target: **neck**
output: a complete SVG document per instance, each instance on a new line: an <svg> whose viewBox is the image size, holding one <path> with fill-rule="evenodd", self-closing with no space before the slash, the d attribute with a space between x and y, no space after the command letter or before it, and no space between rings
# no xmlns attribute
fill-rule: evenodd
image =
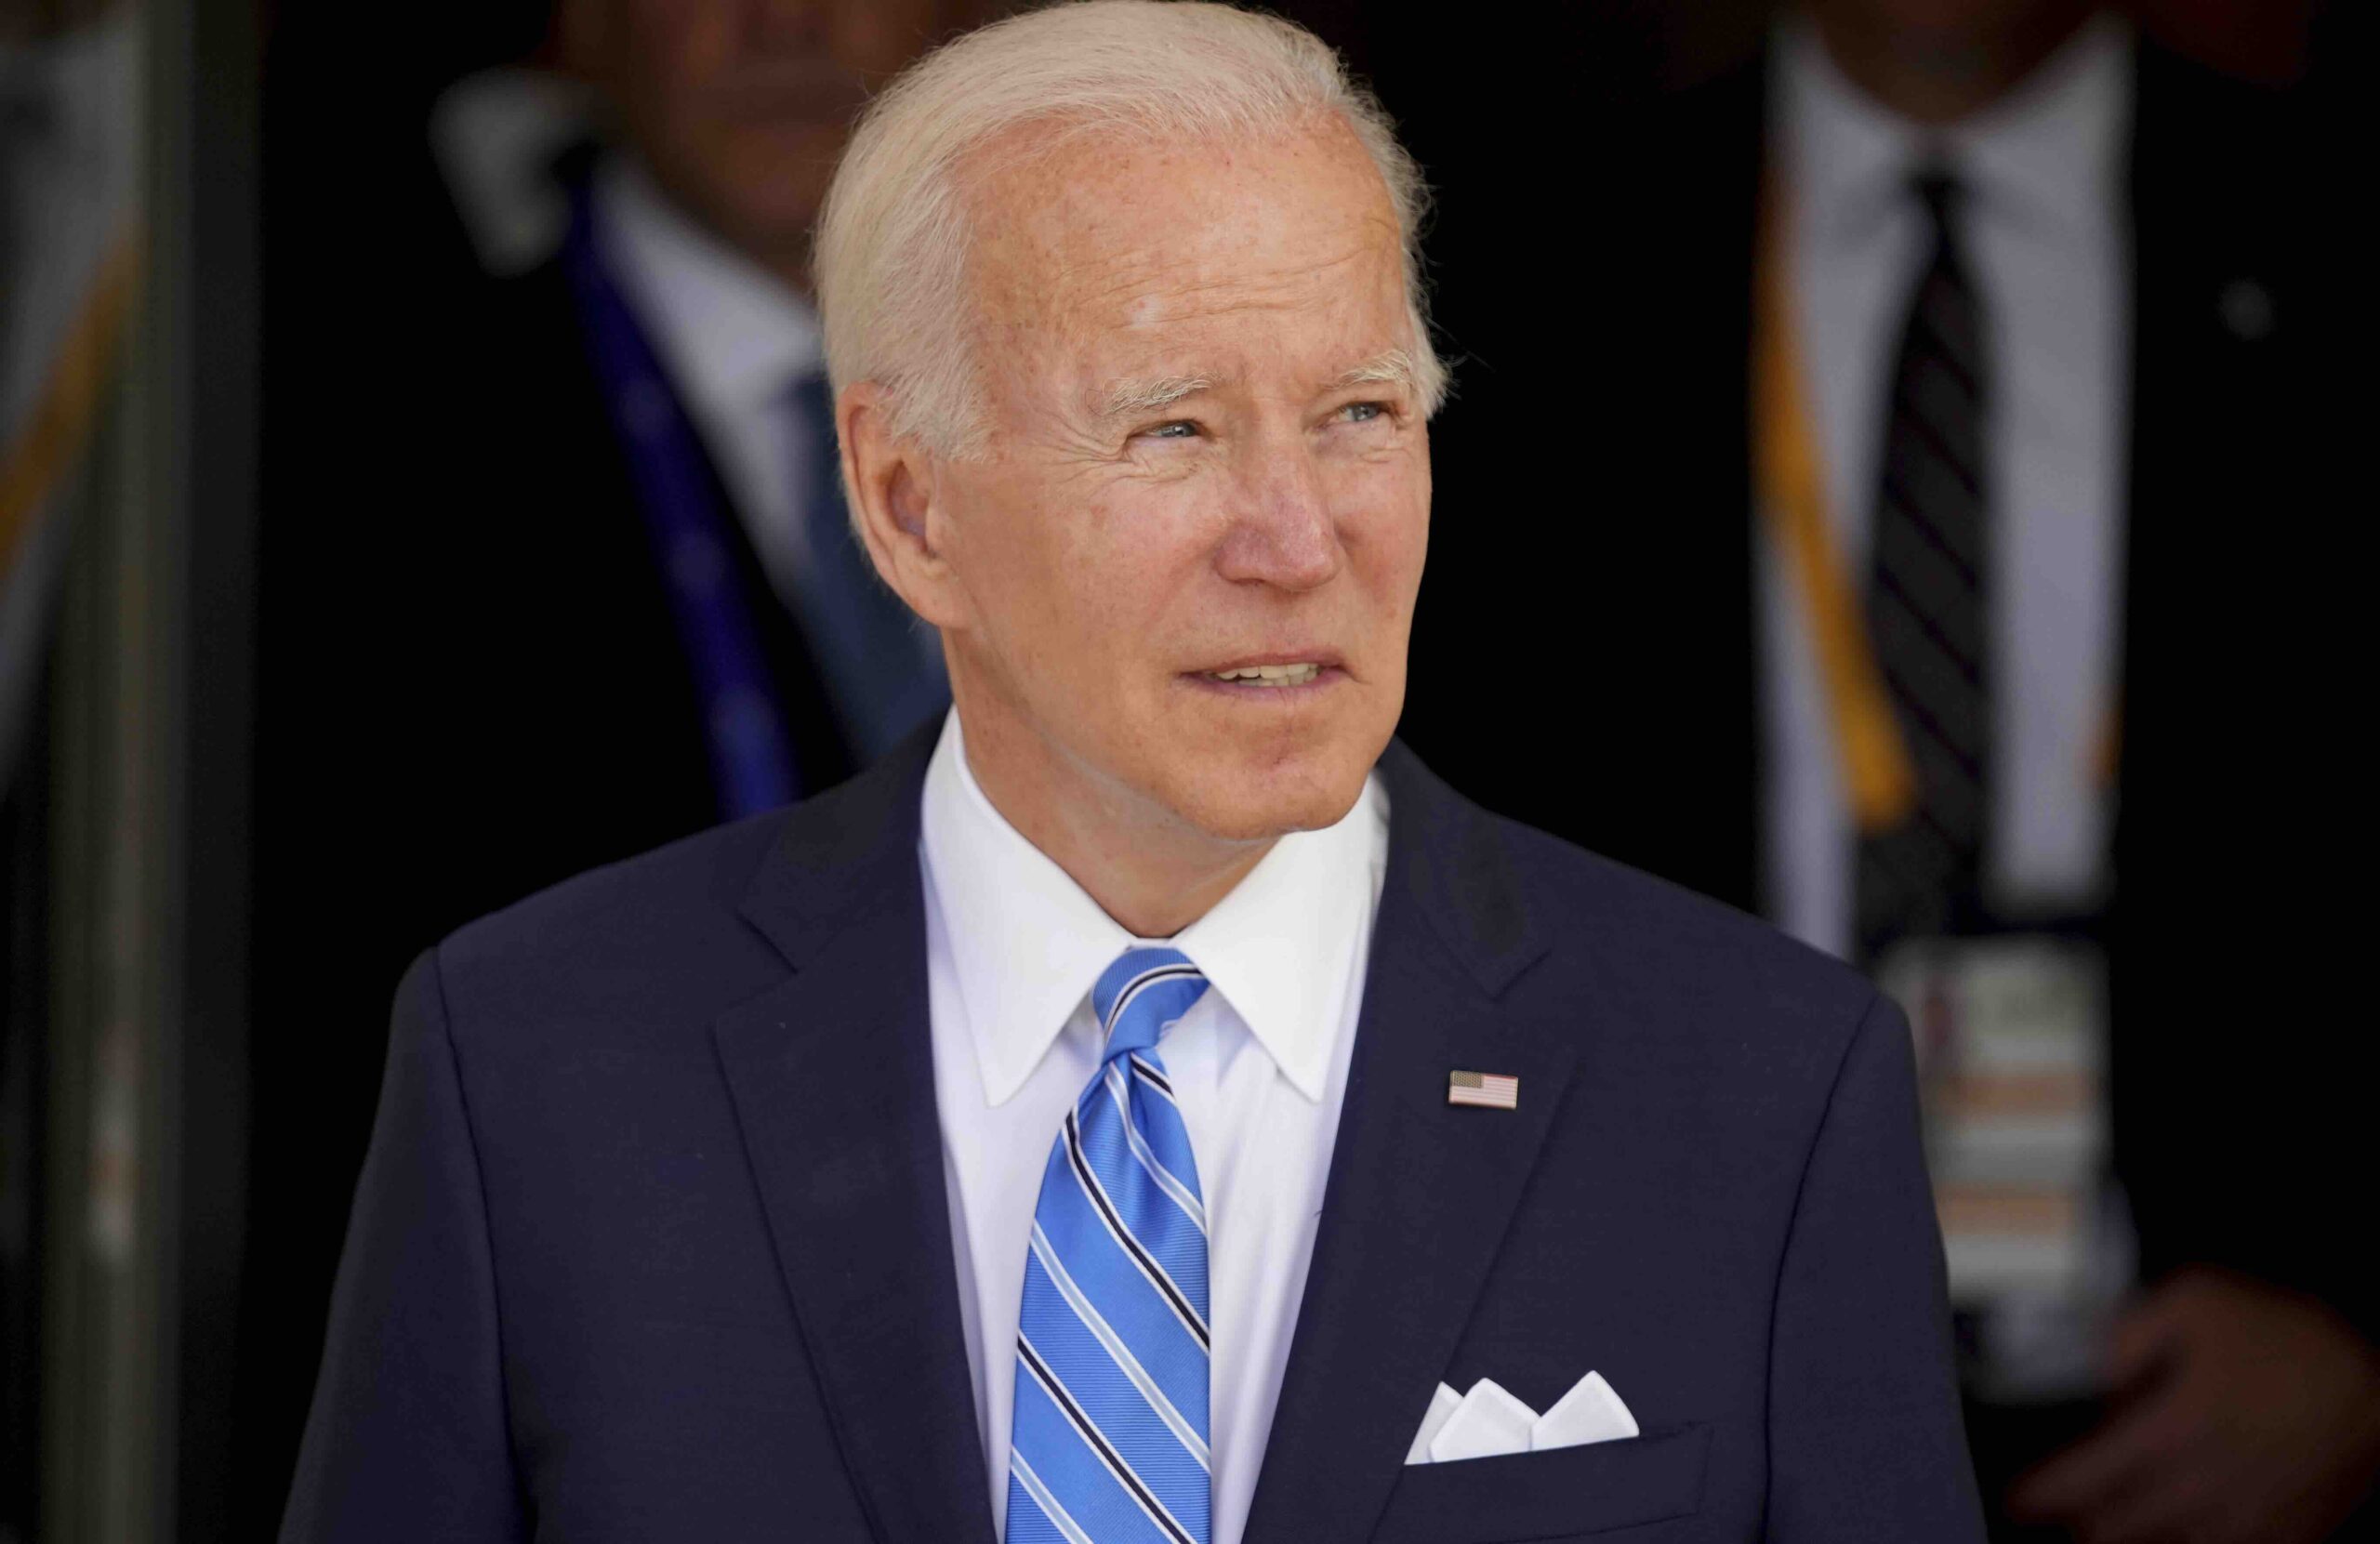
<svg viewBox="0 0 2380 1544"><path fill-rule="evenodd" d="M969 718L960 705L967 765L987 798L1014 828L1080 886L1111 919L1139 939L1169 939L1208 913L1260 863L1277 838L1235 842L1211 837L1141 795L1091 770L1036 734L985 717Z"/></svg>
<svg viewBox="0 0 2380 1544"><path fill-rule="evenodd" d="M1830 58L1852 83L1881 106L1911 122L1931 126L1950 125L1990 107L2011 92L2077 31L2094 8L2083 0L2043 0L2036 4L1991 7L1967 26L1937 28L1897 27L1884 23L1868 7L1853 4L1814 3L1808 9Z"/></svg>

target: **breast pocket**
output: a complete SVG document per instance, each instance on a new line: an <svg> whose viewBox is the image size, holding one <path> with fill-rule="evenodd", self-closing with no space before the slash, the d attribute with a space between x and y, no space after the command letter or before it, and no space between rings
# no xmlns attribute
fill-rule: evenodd
<svg viewBox="0 0 2380 1544"><path fill-rule="evenodd" d="M1693 1514L1699 1507L1710 1437L1709 1426L1690 1423L1634 1438L1547 1451L1407 1467L1401 1473L1374 1537L1374 1544L1545 1544Z"/></svg>

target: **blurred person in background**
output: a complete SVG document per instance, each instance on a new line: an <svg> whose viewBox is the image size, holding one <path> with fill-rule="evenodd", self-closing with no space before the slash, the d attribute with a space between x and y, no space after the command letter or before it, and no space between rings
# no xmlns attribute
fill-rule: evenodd
<svg viewBox="0 0 2380 1544"><path fill-rule="evenodd" d="M301 152L284 132L280 179L314 186L268 279L287 335L271 358L260 656L251 1268L242 1289L245 1472L257 1496L284 1488L377 1077L389 988L416 951L465 920L587 868L834 785L947 704L938 650L878 581L848 532L808 274L810 228L852 120L870 91L965 17L942 0L565 0L509 30L547 37L534 67L478 73L446 90L396 143L397 103L314 121L352 130L353 141ZM333 33L305 56L315 68L373 40Z"/></svg>
<svg viewBox="0 0 2380 1544"><path fill-rule="evenodd" d="M466 226L490 272L435 324L440 461L469 471L429 516L456 538L410 543L426 561L404 587L423 624L412 635L442 705L460 686L469 706L470 769L419 769L430 789L419 824L456 861L412 864L438 894L421 907L422 937L578 868L834 785L946 704L937 652L866 568L843 510L807 270L811 226L850 122L867 95L956 19L948 5L768 0L562 0L554 16L555 73L496 76L532 113L456 89L431 125ZM560 136L529 127L540 100Z"/></svg>
<svg viewBox="0 0 2380 1544"><path fill-rule="evenodd" d="M2313 896L2361 823L2336 691L2348 656L2341 541L2347 299L2323 156L2290 94L2216 76L2074 0L1820 0L1784 19L1752 64L1628 121L1620 172L1578 165L1557 186L1590 239L1549 244L1536 201L1439 244L1441 266L1494 261L1509 296L1563 295L1583 376L1560 388L1509 367L1542 340L1542 312L1446 310L1452 341L1481 355L1440 435L1448 465L1484 468L1509 517L1443 521L1442 549L1505 541L1522 518L1540 562L1488 595L1425 591L1419 628L1462 635L1435 658L1461 689L1417 693L1406 732L1512 812L1747 906L1876 972L1915 1020L1980 1473L2014 1517L2089 1538L2309 1541L2333 1536L2380 1474L2380 1294L2347 1216L2370 1168L2354 1142L2372 1052L2316 1006L2354 944ZM1602 495L1576 508L1549 501L1510 456L1511 435L1553 406L1580 413ZM1529 658L1576 662L1561 714L1582 754L1514 758L1512 726L1548 723L1542 677L1508 668Z"/></svg>

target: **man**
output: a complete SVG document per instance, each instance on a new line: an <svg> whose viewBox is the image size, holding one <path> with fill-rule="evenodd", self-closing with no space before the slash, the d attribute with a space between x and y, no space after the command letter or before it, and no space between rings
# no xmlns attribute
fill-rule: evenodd
<svg viewBox="0 0 2380 1544"><path fill-rule="evenodd" d="M562 0L553 17L558 65L590 90L597 140L556 168L561 218L549 249L523 272L484 279L430 342L465 455L441 460L432 519L456 540L414 543L421 562L398 591L440 620L422 639L438 668L408 655L395 673L470 719L498 773L413 768L421 839L448 860L421 865L404 953L479 912L581 869L832 785L882 754L947 702L933 641L875 583L842 508L809 267L809 234L841 145L865 94L905 65L957 10L930 0L866 5L810 0Z"/></svg>
<svg viewBox="0 0 2380 1544"><path fill-rule="evenodd" d="M2334 1222L2325 1178L2357 1171L2363 1037L2331 1036L2313 1001L2326 963L2352 950L2327 907L2295 903L2340 856L2339 814L2354 807L2333 708L2352 605L2318 550L2342 488L2342 306L2320 153L2285 97L2215 78L2072 0L2010 5L1825 0L1789 19L1754 68L1696 91L1627 137L1653 150L1620 177L1586 176L1582 200L1618 234L1581 252L1531 243L1528 222L1447 219L1446 272L1494 261L1510 282L1446 313L1454 335L1505 368L1482 375L1439 447L1511 508L1543 508L1563 492L1509 456L1507 425L1542 395L1501 345L1544 337L1529 253L1545 249L1575 293L1627 297L1576 323L1608 389L1578 391L1597 448L1590 508L1537 532L1538 564L1482 595L1441 583L1424 606L1424 660L1472 680L1486 657L1628 657L1630 671L1582 674L1577 714L1611 748L1658 744L1664 754L1515 759L1488 732L1533 708L1491 678L1465 693L1421 690L1408 732L1532 818L1770 916L1797 935L1884 971L1937 1032L1984 1019L1980 978L2084 1008L2030 1018L2021 1076L1949 1078L1936 1134L1955 1293L1976 1309L1968 1362L1980 1405L2010 1413L1971 1428L1992 1490L2104 1415L2107 1427L2021 1497L2026 1509L2117 1537L2320 1538L2380 1472L2380 1325L2365 1251ZM2088 1298L2126 1264L2090 1240L2108 1131L2152 1289L2104 1343L2044 1334L2043 1281ZM1448 533L1455 551L1498 540L1486 524ZM2053 1396L2107 1392L2109 1410Z"/></svg>
<svg viewBox="0 0 2380 1544"><path fill-rule="evenodd" d="M337 377L342 390L274 394L273 478L260 641L256 1215L271 1217L270 1267L246 1276L248 1421L277 1503L302 1420L316 1330L380 1062L367 1037L320 1034L323 1022L377 1011L388 980L423 945L478 914L576 872L839 783L947 705L937 647L876 581L847 527L806 257L819 200L864 95L913 58L949 19L934 0L568 0L554 7L557 62L594 103L599 143L562 158L551 241L523 269L441 284L419 235L385 287L362 280L380 244L283 267L338 279L303 331L329 341L319 361L273 352L275 379ZM319 839L336 807L359 798L381 812L353 847ZM376 877L331 909L318 900L359 859ZM500 149L516 139L477 124L465 140ZM340 485L337 518L324 515L324 468ZM434 745L415 733L429 714L453 737ZM399 326L356 298L383 292ZM402 194L377 190L374 219Z"/></svg>
<svg viewBox="0 0 2380 1544"><path fill-rule="evenodd" d="M833 794L591 876L456 935L409 974L285 1539L795 1537L807 1539L1291 1541L1554 1538L1657 1523L1675 1540L1976 1539L1903 1019L1851 973L1741 917L1476 810L1392 744L1430 515L1427 419L1441 389L1411 260L1420 179L1378 110L1308 33L1226 7L1112 0L1034 13L966 37L907 73L873 107L836 178L817 257L846 476L877 571L943 639L956 708L945 726Z"/></svg>

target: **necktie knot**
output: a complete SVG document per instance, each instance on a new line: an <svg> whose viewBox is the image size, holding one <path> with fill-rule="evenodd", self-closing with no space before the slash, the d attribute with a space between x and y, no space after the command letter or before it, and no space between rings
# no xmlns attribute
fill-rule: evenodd
<svg viewBox="0 0 2380 1544"><path fill-rule="evenodd" d="M1165 1031L1187 1012L1207 989L1208 982L1187 957L1173 949L1149 947L1125 950L1102 975L1092 990L1092 1004L1101 1024L1106 1058L1152 1049Z"/></svg>

